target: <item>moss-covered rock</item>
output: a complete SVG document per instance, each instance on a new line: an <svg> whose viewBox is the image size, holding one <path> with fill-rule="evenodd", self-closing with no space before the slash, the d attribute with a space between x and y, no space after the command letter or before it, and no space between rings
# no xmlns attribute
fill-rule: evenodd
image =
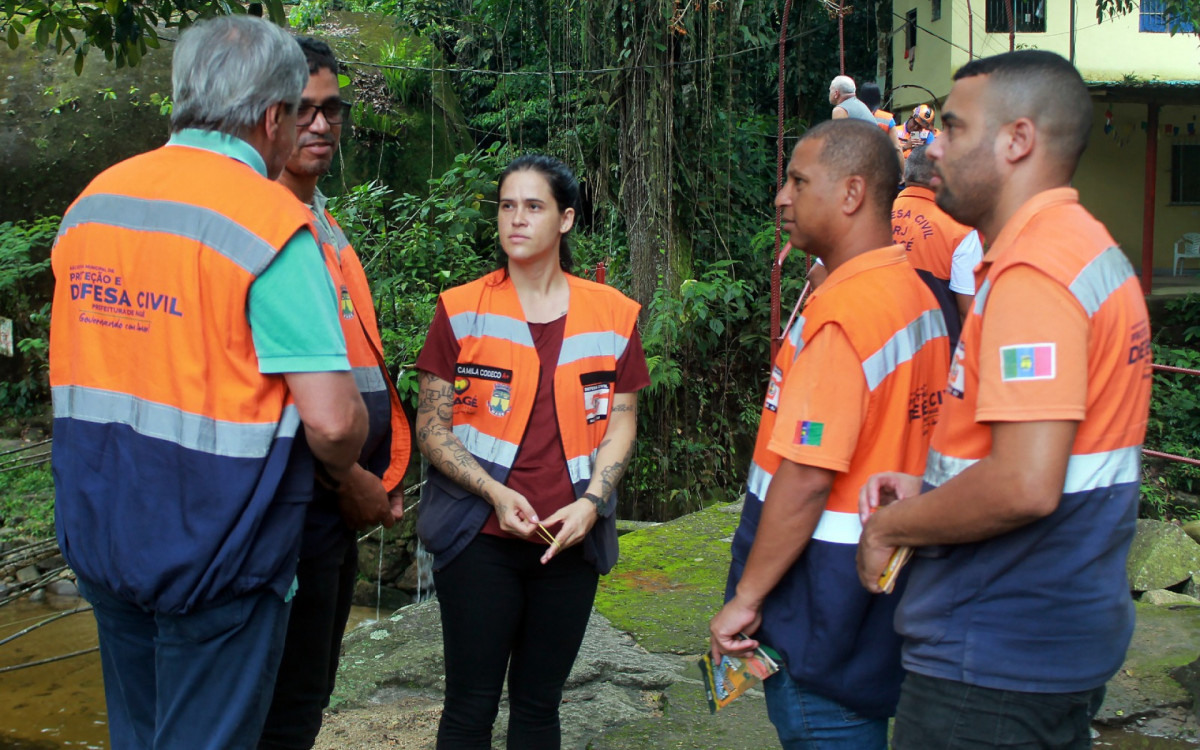
<svg viewBox="0 0 1200 750"><path fill-rule="evenodd" d="M1186 580L1195 572L1200 570L1200 547L1176 525L1159 521L1142 519L1137 522L1137 531L1129 552L1127 567L1131 590L1138 591L1167 588Z"/></svg>
<svg viewBox="0 0 1200 750"><path fill-rule="evenodd" d="M1121 670L1108 684L1106 699L1096 719L1099 723L1122 724L1159 717L1173 709L1186 710L1191 704L1191 696L1171 675L1172 670L1192 662L1200 651L1200 607L1173 609L1138 603L1136 607L1137 622L1133 638Z"/></svg>
<svg viewBox="0 0 1200 750"><path fill-rule="evenodd" d="M620 537L620 559L611 574L602 579L596 600L596 608L616 626L633 634L640 644L651 651L700 655L708 646L707 622L721 607L730 556L730 539L737 525L739 504L715 506L662 525L637 531Z"/></svg>

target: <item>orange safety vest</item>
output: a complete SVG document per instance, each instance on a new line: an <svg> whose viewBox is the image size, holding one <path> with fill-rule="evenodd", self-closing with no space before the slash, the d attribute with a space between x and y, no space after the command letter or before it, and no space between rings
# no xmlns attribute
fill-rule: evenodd
<svg viewBox="0 0 1200 750"><path fill-rule="evenodd" d="M1077 692L1102 686L1120 667L1135 623L1124 561L1136 527L1141 461L1151 387L1149 319L1136 273L1107 230L1079 204L1076 190L1062 187L1040 193L1021 206L995 239L977 272L978 288L951 366L941 418L933 436L924 477L926 488L941 486L992 452L991 420L1014 421L1072 419L1061 411L1084 402L1086 411L1076 431L1059 504L1052 514L997 537L974 543L920 548L910 566L909 585L897 614L896 629L906 637L905 662L910 671L991 688L1041 693ZM983 329L989 315L995 329L1020 333L1022 319L1045 316L1032 292L1019 308L1001 309L990 298L1009 270L1023 266L1037 269L1077 303L1088 320L1086 394L1063 393L1063 406L1056 413L1048 400L1031 415L1015 390L1008 404L988 403L980 414L980 381L1029 381L1044 388L1057 387L1056 343L1044 343L1035 331L1026 344L988 352L1000 366L981 368Z"/></svg>
<svg viewBox="0 0 1200 750"><path fill-rule="evenodd" d="M282 376L260 374L246 310L250 286L299 229L313 228L312 217L290 192L236 160L203 149L169 145L118 164L98 176L66 212L51 258L56 281L51 326L50 373L55 421L55 469L59 541L67 561L79 575L142 607L176 613L268 586L284 597L293 577L305 508L312 491L312 460L307 450L291 450L300 420Z"/></svg>
<svg viewBox="0 0 1200 750"><path fill-rule="evenodd" d="M358 388L367 406L372 425L390 423L390 436L385 447L380 448L377 456L363 456L364 465L373 471L383 468L382 483L389 492L401 484L412 452L409 424L401 406L398 394L387 370L371 292L365 272L356 253L333 216L326 210L324 214L333 235L327 237L319 222L318 227L325 260L339 298L339 318L346 341L348 357Z"/></svg>
<svg viewBox="0 0 1200 750"><path fill-rule="evenodd" d="M727 598L732 596L749 556L771 482L783 459L769 448L783 397L796 385L788 381L797 358L825 325L839 326L859 358L862 369L845 375L864 378L870 396L848 469L836 473L824 511L805 550L772 591L762 610L762 625L756 636L782 653L793 680L866 716L890 716L894 710L901 680L900 643L892 627L892 616L901 591L892 596L873 596L857 584L855 556L862 527L858 515L858 491L872 474L883 471L922 472L930 434L937 419L949 360L945 323L935 299L907 262L899 245L858 255L839 268L816 290L787 334L775 360L762 412L740 523L734 536ZM800 425L784 425L790 443L799 443Z"/></svg>
<svg viewBox="0 0 1200 750"><path fill-rule="evenodd" d="M877 124L886 134L890 133L895 121L892 113L878 108L874 113Z"/></svg>
<svg viewBox="0 0 1200 750"><path fill-rule="evenodd" d="M454 433L477 461L496 480L504 483L521 447L538 386L540 363L515 287L502 269L440 295L460 349L456 367L452 421ZM605 435L615 386L617 363L635 330L639 305L613 288L569 275L570 296L561 351L554 375L555 409L568 472L576 497L582 496L591 477L596 452ZM492 511L490 505L430 467L418 521L418 531L439 570L475 537ZM604 574L616 561L615 496L605 499L606 509L585 542L584 557Z"/></svg>
<svg viewBox="0 0 1200 750"><path fill-rule="evenodd" d="M960 315L954 293L950 288L953 255L958 245L971 232L970 228L957 222L936 205L934 193L930 188L913 185L905 188L894 201L891 216L893 241L903 244L909 261L936 296L945 314L951 347L956 345L961 331Z"/></svg>

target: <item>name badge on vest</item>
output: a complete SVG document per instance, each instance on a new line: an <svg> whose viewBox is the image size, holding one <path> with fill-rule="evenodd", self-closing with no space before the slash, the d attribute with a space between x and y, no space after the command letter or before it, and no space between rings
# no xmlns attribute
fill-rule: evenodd
<svg viewBox="0 0 1200 750"><path fill-rule="evenodd" d="M511 409L511 392L512 370L472 363L457 363L455 373L453 411L457 414L474 414L478 409L481 396L480 391L487 397L486 405L490 414L497 417L507 416ZM473 389L474 380L485 381L494 383L490 395L483 389Z"/></svg>
<svg viewBox="0 0 1200 750"><path fill-rule="evenodd" d="M583 396L585 417L588 424L607 419L609 414L612 396L612 389L615 382L616 371L598 371L582 374L580 378L583 389Z"/></svg>

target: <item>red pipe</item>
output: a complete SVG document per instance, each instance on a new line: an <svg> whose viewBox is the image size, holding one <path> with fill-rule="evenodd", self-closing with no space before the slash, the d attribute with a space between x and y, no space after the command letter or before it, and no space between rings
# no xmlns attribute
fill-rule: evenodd
<svg viewBox="0 0 1200 750"><path fill-rule="evenodd" d="M1141 285L1144 294L1150 294L1152 289L1154 232L1155 217L1158 125L1160 105L1150 102L1147 106L1147 137L1145 165L1143 220Z"/></svg>
<svg viewBox="0 0 1200 750"><path fill-rule="evenodd" d="M1152 364L1152 368L1156 371L1166 372L1180 374L1195 375L1200 376L1200 370L1189 369L1185 368L1164 365L1156 364Z"/></svg>
<svg viewBox="0 0 1200 750"><path fill-rule="evenodd" d="M840 66L840 74L844 76L846 72L845 65L844 21L845 13L844 0L839 0L838 21L839 19L839 44Z"/></svg>
<svg viewBox="0 0 1200 750"><path fill-rule="evenodd" d="M595 278L597 283L602 284L606 284L606 266L604 261L600 261L597 265L595 271Z"/></svg>
<svg viewBox="0 0 1200 750"><path fill-rule="evenodd" d="M781 231L781 209L775 208L775 242L771 265L770 339L771 343L771 362L773 363L781 344L780 317L781 291L781 268L778 259L782 250ZM777 115L777 190L781 189L784 183L784 132L785 98L784 82L785 78L785 56L787 29L792 0L785 0L779 39L779 61Z"/></svg>
<svg viewBox="0 0 1200 750"><path fill-rule="evenodd" d="M966 4L968 13L968 51L969 59L974 59L973 46L973 14L971 6L971 1L967 0Z"/></svg>
<svg viewBox="0 0 1200 750"><path fill-rule="evenodd" d="M1014 0L1008 0L1006 7L1010 29L1009 37L1010 45L1009 51L1011 52L1015 50L1015 21Z"/></svg>
<svg viewBox="0 0 1200 750"><path fill-rule="evenodd" d="M1151 457L1164 459L1192 465L1200 466L1200 460L1146 449L1143 449L1143 455Z"/></svg>

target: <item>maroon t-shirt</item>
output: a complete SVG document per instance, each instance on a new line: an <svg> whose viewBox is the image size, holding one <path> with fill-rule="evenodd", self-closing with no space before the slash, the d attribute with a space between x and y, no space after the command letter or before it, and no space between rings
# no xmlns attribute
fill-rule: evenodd
<svg viewBox="0 0 1200 750"><path fill-rule="evenodd" d="M538 388L525 433L505 485L525 496L542 520L576 500L567 467L555 409L553 375L557 365L565 330L566 315L551 322L528 324L540 361ZM453 384L460 347L440 299L425 342L415 367ZM614 393L633 393L649 385L650 380L640 336L635 328L627 346L617 363ZM493 512L482 529L482 533L515 538L500 528L498 519Z"/></svg>

